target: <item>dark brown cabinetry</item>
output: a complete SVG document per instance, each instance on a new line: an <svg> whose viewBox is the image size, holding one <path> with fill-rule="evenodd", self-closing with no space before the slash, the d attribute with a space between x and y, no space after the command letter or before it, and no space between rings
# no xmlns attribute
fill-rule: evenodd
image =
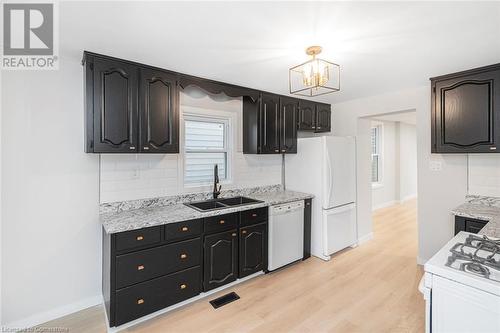
<svg viewBox="0 0 500 333"><path fill-rule="evenodd" d="M85 61L86 134L86 152L97 153L175 153L179 152L178 141L178 92L176 76L169 73L140 66L136 64L112 58L86 54Z"/></svg>
<svg viewBox="0 0 500 333"><path fill-rule="evenodd" d="M238 275L238 237L237 230L235 229L224 232L205 236L204 247L204 278L203 289L206 291L213 289L236 280Z"/></svg>
<svg viewBox="0 0 500 333"><path fill-rule="evenodd" d="M178 140L178 125L179 115L178 98L176 76L162 71L143 68L140 71L140 88L139 92L140 100L139 116L140 124L140 141L139 152L175 153L179 151Z"/></svg>
<svg viewBox="0 0 500 333"><path fill-rule="evenodd" d="M463 72L437 77L431 79L432 89L432 153L474 153L497 152L497 146L500 142L500 64L475 69Z"/></svg>
<svg viewBox="0 0 500 333"><path fill-rule="evenodd" d="M311 253L311 233L312 211L312 199L306 199L305 201L304 214L304 249L303 260L304 260L310 257Z"/></svg>
<svg viewBox="0 0 500 333"><path fill-rule="evenodd" d="M243 111L243 151L247 154L270 154L293 153L297 153L297 125L298 99L282 96L272 94L262 93L259 101L255 102L249 98L244 98Z"/></svg>
<svg viewBox="0 0 500 333"><path fill-rule="evenodd" d="M268 206L238 212L112 234L103 233L103 282L102 287L106 311L111 327L123 324L153 312L196 296L201 292L211 290L257 272L267 270L267 236Z"/></svg>
<svg viewBox="0 0 500 333"><path fill-rule="evenodd" d="M317 133L324 132L329 132L331 129L331 107L329 104L317 103L305 100L300 100L299 106L298 117L298 129L302 131L312 131Z"/></svg>
<svg viewBox="0 0 500 333"><path fill-rule="evenodd" d="M244 277L263 270L267 268L267 224L265 223L255 225L246 227L240 229L239 248L239 278Z"/></svg>
<svg viewBox="0 0 500 333"><path fill-rule="evenodd" d="M117 61L97 58L87 61L85 69L86 80L87 130L87 151L94 152L112 152L123 153L137 150L138 138L138 128L137 124L138 114L137 104L138 100L138 67Z"/></svg>
<svg viewBox="0 0 500 333"><path fill-rule="evenodd" d="M472 233L478 233L488 222L489 221L482 220L463 217L459 216L455 216L455 235L461 231L464 231Z"/></svg>

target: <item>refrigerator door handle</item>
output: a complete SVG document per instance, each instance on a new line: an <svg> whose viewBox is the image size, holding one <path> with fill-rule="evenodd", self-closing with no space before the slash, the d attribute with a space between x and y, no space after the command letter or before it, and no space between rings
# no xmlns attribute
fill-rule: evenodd
<svg viewBox="0 0 500 333"><path fill-rule="evenodd" d="M328 208L330 207L331 197L333 185L333 177L332 172L331 161L329 151L327 146L325 146L326 164L327 162L328 172L328 191L326 194L325 199L324 208Z"/></svg>

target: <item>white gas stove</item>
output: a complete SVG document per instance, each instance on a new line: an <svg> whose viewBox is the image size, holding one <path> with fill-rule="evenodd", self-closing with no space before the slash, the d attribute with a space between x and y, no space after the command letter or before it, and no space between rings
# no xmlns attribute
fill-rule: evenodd
<svg viewBox="0 0 500 333"><path fill-rule="evenodd" d="M426 263L424 277L419 287L426 300L426 332L500 332L500 240L465 232L460 232Z"/></svg>

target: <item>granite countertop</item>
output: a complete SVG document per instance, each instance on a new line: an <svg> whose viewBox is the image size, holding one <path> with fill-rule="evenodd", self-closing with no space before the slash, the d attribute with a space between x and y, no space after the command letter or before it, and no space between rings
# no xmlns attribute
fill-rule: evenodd
<svg viewBox="0 0 500 333"><path fill-rule="evenodd" d="M478 234L484 235L489 237L500 238L500 199L485 197L473 196L469 196L465 199L468 201L452 210L452 214L459 216L477 219L487 220L489 221Z"/></svg>
<svg viewBox="0 0 500 333"><path fill-rule="evenodd" d="M174 202L170 204L118 211L101 213L100 220L106 233L114 233L154 226L201 218L226 214L251 209L312 198L313 195L300 192L290 191L275 188L272 190L245 194L246 197L262 201L261 203L240 206L205 212L200 212L183 204L182 202ZM197 200L187 200L191 202Z"/></svg>

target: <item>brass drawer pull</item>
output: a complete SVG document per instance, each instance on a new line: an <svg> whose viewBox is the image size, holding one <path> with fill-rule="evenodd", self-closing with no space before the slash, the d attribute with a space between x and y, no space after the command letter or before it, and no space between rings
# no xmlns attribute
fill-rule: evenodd
<svg viewBox="0 0 500 333"><path fill-rule="evenodd" d="M224 224L225 222L225 220L220 220L219 222L220 224Z"/></svg>
<svg viewBox="0 0 500 333"><path fill-rule="evenodd" d="M137 268L138 271L143 270L144 270L145 266L144 268L144 265L139 265Z"/></svg>
<svg viewBox="0 0 500 333"><path fill-rule="evenodd" d="M181 254L180 257L182 259L186 259L187 258L187 254Z"/></svg>
<svg viewBox="0 0 500 333"><path fill-rule="evenodd" d="M232 233L232 235L234 238L237 234L236 233Z"/></svg>
<svg viewBox="0 0 500 333"><path fill-rule="evenodd" d="M144 303L144 299L138 299L137 302L138 305L140 305Z"/></svg>
<svg viewBox="0 0 500 333"><path fill-rule="evenodd" d="M181 231L186 232L184 231L188 231L188 227L185 226L181 228Z"/></svg>
<svg viewBox="0 0 500 333"><path fill-rule="evenodd" d="M145 239L144 238L143 236L137 236L136 239L137 241L141 241Z"/></svg>
<svg viewBox="0 0 500 333"><path fill-rule="evenodd" d="M257 215L258 214L254 213L253 212L252 217L257 217Z"/></svg>
<svg viewBox="0 0 500 333"><path fill-rule="evenodd" d="M242 234L246 234L247 232L248 231L244 230L243 229Z"/></svg>
<svg viewBox="0 0 500 333"><path fill-rule="evenodd" d="M180 287L180 289L184 289L188 287L187 286L186 284L181 284Z"/></svg>

